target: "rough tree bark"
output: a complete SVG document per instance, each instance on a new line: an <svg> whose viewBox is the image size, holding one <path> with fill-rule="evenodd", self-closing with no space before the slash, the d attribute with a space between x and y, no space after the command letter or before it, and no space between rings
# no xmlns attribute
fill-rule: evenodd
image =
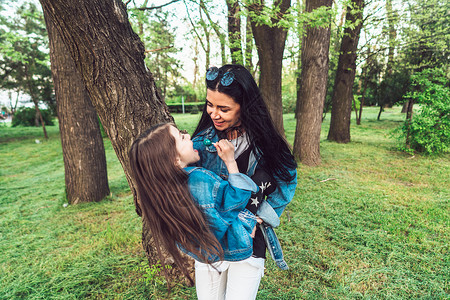
<svg viewBox="0 0 450 300"><path fill-rule="evenodd" d="M328 136L328 140L342 143L346 143L350 142L350 124L352 97L352 89L355 77L356 69L357 48L361 30L363 17L364 0L351 0L350 5L347 9L346 18L346 25L344 31L344 35L341 43L339 59L336 76L334 84L332 100L332 108L330 126Z"/></svg>
<svg viewBox="0 0 450 300"><path fill-rule="evenodd" d="M290 7L290 0L276 0L272 5L279 10L277 14L277 18L272 18L272 26L264 24L258 24L257 20L251 19L252 30L258 54L260 66L260 73L259 86L276 128L284 135L282 100L282 65L283 55L287 34L287 30L281 26L280 21L287 12ZM253 12L257 18L263 14L263 2L254 3L249 6L249 10Z"/></svg>
<svg viewBox="0 0 450 300"><path fill-rule="evenodd" d="M297 96L297 109L296 114L297 122L294 145L294 155L299 158L303 164L313 166L321 164L320 149L320 138L323 108L325 99L328 75L329 60L328 56L330 43L330 35L331 33L329 23L327 27L307 27L302 44L301 64L302 68L300 86ZM333 0L306 0L306 12L310 12L317 8L324 6L331 7Z"/></svg>
<svg viewBox="0 0 450 300"><path fill-rule="evenodd" d="M65 171L66 196L70 204L89 202L100 201L110 193L108 183L105 150L96 112L87 93L83 82L73 61L52 22L45 16L49 42L52 74L57 102L57 109Z"/></svg>
<svg viewBox="0 0 450 300"><path fill-rule="evenodd" d="M158 93L152 75L147 69L144 63L144 45L133 31L129 22L124 4L119 0L40 0L43 8L49 17L49 21L53 22L69 52L74 60L75 64L81 75L91 100L110 139L117 156L123 168L135 201L137 212L140 213L135 186L131 178L128 157L128 150L131 144L145 129L156 123L173 121L165 104ZM147 252L150 263L155 263L156 255L151 244L151 236L146 226L143 226L143 246Z"/></svg>

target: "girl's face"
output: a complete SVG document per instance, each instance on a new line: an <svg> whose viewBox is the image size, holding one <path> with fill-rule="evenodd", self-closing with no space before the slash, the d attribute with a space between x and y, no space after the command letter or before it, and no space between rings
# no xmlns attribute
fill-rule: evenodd
<svg viewBox="0 0 450 300"><path fill-rule="evenodd" d="M171 135L173 136L176 142L176 147L178 154L177 161L179 165L183 168L189 165L189 164L197 162L200 158L197 150L193 149L193 143L190 138L190 134L182 134L178 129L171 125L169 129Z"/></svg>
<svg viewBox="0 0 450 300"><path fill-rule="evenodd" d="M207 107L206 110L210 117L216 129L220 131L223 131L231 127L240 125L240 104L234 101L234 99L229 96L225 94L220 92L207 89L206 102Z"/></svg>

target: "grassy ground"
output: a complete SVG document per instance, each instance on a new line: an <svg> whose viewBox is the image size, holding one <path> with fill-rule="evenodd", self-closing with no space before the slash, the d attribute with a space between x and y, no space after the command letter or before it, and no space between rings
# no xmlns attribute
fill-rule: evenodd
<svg viewBox="0 0 450 300"><path fill-rule="evenodd" d="M436 157L411 156L395 151L395 143L388 134L404 117L397 108L387 110L382 116L382 121L376 121L377 110L368 108L364 112L361 126L352 125L352 142L344 145L325 141L330 119L325 120L321 145L322 165L314 168L299 166L299 183L295 197L282 218L282 225L277 231L290 267L289 271L279 271L269 258L257 299L450 299L450 258L449 251L450 229L450 159L448 155ZM50 140L44 141L41 128L12 128L0 126L0 299L167 299L164 283L152 274L154 270L145 266L145 258L140 242L141 223L134 211L133 202L122 170L108 140L105 140L111 196L101 202L65 207L63 161L57 127L49 127ZM199 115L174 115L179 127L192 133ZM195 289L178 284L169 299L195 299ZM288 140L293 143L295 120L293 115L285 115L285 124Z"/></svg>

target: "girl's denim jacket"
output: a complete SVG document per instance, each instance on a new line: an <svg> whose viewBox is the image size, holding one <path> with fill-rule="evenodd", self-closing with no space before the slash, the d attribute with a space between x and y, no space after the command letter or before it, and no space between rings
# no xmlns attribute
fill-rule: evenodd
<svg viewBox="0 0 450 300"><path fill-rule="evenodd" d="M297 182L297 173L295 169L290 171L295 176L293 180L289 182L279 180L275 177L277 183L277 187L275 191L268 195L267 199L263 203L267 202L270 205L265 205L260 207L257 214L260 218L264 220L266 224L277 227L279 223L279 218L287 205L292 199L294 195ZM228 170L223 162L217 154L217 150L213 144L206 146L202 143L205 139L209 139L213 143L217 142L219 139L214 128L211 127L201 132L192 139L193 143L194 149L198 150L200 158L196 165L212 171L224 179L228 179ZM259 157L252 151L249 158L249 166L246 173L250 178L254 173L258 164ZM272 250L283 255L277 239L274 243L276 248L268 249L272 255ZM278 254L278 257L272 257L276 260L282 260ZM248 210L244 209L245 213L252 214Z"/></svg>
<svg viewBox="0 0 450 300"><path fill-rule="evenodd" d="M253 229L256 225L256 217L248 211L243 211L252 193L258 191L257 185L247 176L240 173L230 174L227 181L222 179L214 173L204 168L188 167L184 169L189 175L188 182L189 188L193 198L205 214L212 231L220 243L224 251L224 259L228 261L238 261L243 260L251 256L253 251L251 234ZM211 260L219 260L219 257L212 257ZM194 254L188 253L194 258L199 260Z"/></svg>

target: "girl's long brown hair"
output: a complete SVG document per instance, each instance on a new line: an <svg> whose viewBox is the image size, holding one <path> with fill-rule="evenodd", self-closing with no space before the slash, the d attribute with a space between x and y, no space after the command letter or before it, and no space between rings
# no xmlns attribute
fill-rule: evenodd
<svg viewBox="0 0 450 300"><path fill-rule="evenodd" d="M168 279L163 249L171 255L175 263L193 285L193 280L188 271L186 261L179 249L178 245L195 255L204 262L210 263L213 256L223 257L222 247L211 231L208 223L203 214L191 197L188 185L188 175L176 162L177 154L175 138L170 134L169 128L174 124L159 124L152 127L142 134L132 145L129 152L129 157L132 175L136 185L144 220L149 225L166 279Z"/></svg>

